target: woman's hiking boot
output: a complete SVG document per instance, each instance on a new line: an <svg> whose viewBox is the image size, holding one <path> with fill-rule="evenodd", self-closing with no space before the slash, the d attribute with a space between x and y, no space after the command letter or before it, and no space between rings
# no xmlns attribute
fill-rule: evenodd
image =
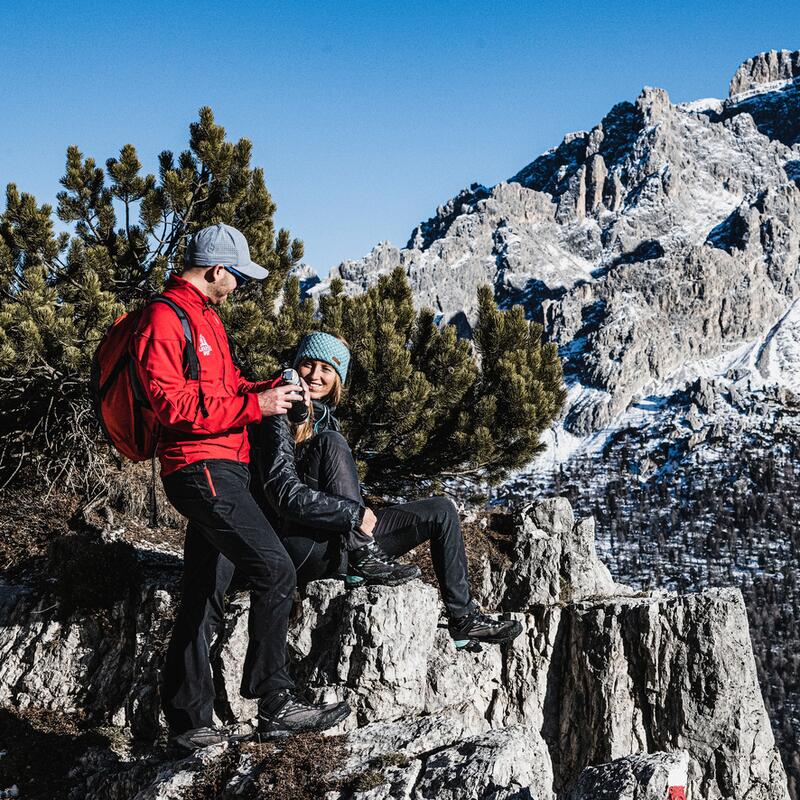
<svg viewBox="0 0 800 800"><path fill-rule="evenodd" d="M323 731L335 725L350 715L350 708L345 701L325 704L312 704L305 701L289 690L282 690L259 701L257 736L264 738L280 737L303 731Z"/></svg>
<svg viewBox="0 0 800 800"><path fill-rule="evenodd" d="M448 623L448 629L457 649L465 649L469 651L476 652L481 650L479 642L494 643L502 643L516 638L522 631L522 624L516 620L503 620L490 617L482 613L479 609L475 608L464 616L451 618Z"/></svg>
<svg viewBox="0 0 800 800"><path fill-rule="evenodd" d="M346 585L351 588L361 585L385 585L394 586L403 584L420 576L421 572L418 566L397 563L394 559L383 551L377 543L373 541L355 550L350 551L348 555L348 569L345 581Z"/></svg>

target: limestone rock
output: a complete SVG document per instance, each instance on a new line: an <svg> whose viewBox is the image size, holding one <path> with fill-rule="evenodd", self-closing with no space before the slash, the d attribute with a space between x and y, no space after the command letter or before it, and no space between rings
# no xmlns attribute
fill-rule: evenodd
<svg viewBox="0 0 800 800"><path fill-rule="evenodd" d="M136 736L151 737L157 733L159 725L158 675L173 614L173 594L163 586L161 576L144 586L138 599L116 603L107 620L78 615L63 621L54 616L55 607L45 608L43 602L29 590L0 584L0 702L22 708L32 707L68 712L85 711L118 725L129 727Z"/></svg>
<svg viewBox="0 0 800 800"><path fill-rule="evenodd" d="M561 571L563 583L563 600L574 601L588 598L630 593L630 589L614 582L609 570L597 557L595 546L595 522L593 517L587 517L574 525L564 538L565 546L563 550Z"/></svg>
<svg viewBox="0 0 800 800"><path fill-rule="evenodd" d="M411 800L422 766L421 761L413 761L408 766L390 767L384 772L381 781L378 786L368 790L340 793L329 793L325 800Z"/></svg>
<svg viewBox="0 0 800 800"><path fill-rule="evenodd" d="M77 769L89 772L85 785L71 796L69 800L184 800L188 791L202 780L205 771L214 767L228 752L228 745L220 744L198 750L187 756L154 763L142 762L123 770L112 760L101 760L94 765L82 764Z"/></svg>
<svg viewBox="0 0 800 800"><path fill-rule="evenodd" d="M475 798L491 798L495 800L509 800L513 798L528 798L532 800L553 800L552 777L546 766L549 762L546 747L540 737L530 732L522 725L487 733L483 736L465 740L454 747L443 750L429 757L425 762L415 788L415 796L440 800L471 800Z"/></svg>
<svg viewBox="0 0 800 800"><path fill-rule="evenodd" d="M348 759L343 766L343 774L355 774L364 766L391 755L399 755L411 761L452 746L458 742L490 730L490 723L468 703L427 714L390 722L372 722L347 733Z"/></svg>
<svg viewBox="0 0 800 800"><path fill-rule="evenodd" d="M672 753L637 754L625 757L606 764L586 768L565 800L663 800L673 796L668 793L671 788L685 788L689 757L685 752L676 751Z"/></svg>
<svg viewBox="0 0 800 800"><path fill-rule="evenodd" d="M731 81L729 94L732 96L759 87L760 85L789 80L800 76L800 51L772 50L765 53L761 53L746 61L739 67Z"/></svg>
<svg viewBox="0 0 800 800"><path fill-rule="evenodd" d="M487 588L481 598L485 605L510 611L527 609L539 604L544 605L574 601L590 597L602 597L630 594L631 590L614 582L607 567L598 559L595 551L594 520L590 518L575 522L571 506L564 498L551 498L524 506L518 512L517 533L511 557L512 569L489 569L490 576L483 581Z"/></svg>
<svg viewBox="0 0 800 800"><path fill-rule="evenodd" d="M337 580L311 583L290 633L290 653L297 682L317 698L346 698L355 711L335 733L346 733L345 777L378 770L380 781L364 797L561 797L587 766L652 751L687 751L697 767L689 783L693 795L715 800L746 797L762 800L786 800L786 781L758 688L744 607L738 590L713 589L696 595L638 594L615 584L594 553L592 521L577 522L567 501L555 498L521 509L511 568L497 565L497 584L504 587L500 608L521 622L523 634L504 647L487 646L477 653L456 650L444 626L443 610L434 587L415 581L399 587L363 587L347 592ZM152 574L138 596L116 605L105 622L78 615L61 621L29 590L4 586L0 608L0 695L3 703L85 713L96 722L124 726L139 736L155 736L159 723L157 677L172 613L174 583ZM169 798L199 780L206 759L228 757L208 751L195 759L120 764L118 759L88 759L81 769L87 800L118 797ZM216 640L219 719L224 722L252 718L254 706L237 695L246 648L247 596L230 603L225 627ZM240 758L226 773L245 781L248 767Z"/></svg>
<svg viewBox="0 0 800 800"><path fill-rule="evenodd" d="M786 798L786 783L756 678L754 658L745 621L747 616L739 590L718 589L684 597L638 598L577 604L571 618L564 671L559 690L562 713L557 735L560 751L564 756L556 768L556 784L565 785L587 764L611 760L640 751L685 749L698 766L699 774L693 784L695 791L708 800L743 797ZM602 703L587 702L588 698L603 698ZM721 762L727 765L721 771L714 765Z"/></svg>

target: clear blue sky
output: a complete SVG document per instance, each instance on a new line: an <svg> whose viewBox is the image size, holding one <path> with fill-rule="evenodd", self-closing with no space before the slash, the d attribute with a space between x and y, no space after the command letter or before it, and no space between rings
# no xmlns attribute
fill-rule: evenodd
<svg viewBox="0 0 800 800"><path fill-rule="evenodd" d="M0 0L3 22L0 31L3 77L0 87L0 184L13 181L43 202L55 200L67 145L73 143L102 163L128 141L136 145L146 167L153 169L159 151L186 146L189 125L201 105L210 105L230 136L252 139L255 163L263 166L278 209L277 222L305 241L307 262L323 274L342 259L359 257L384 238L404 245L413 226L472 180L490 184L509 177L569 131L592 127L615 102L634 99L644 84L666 88L674 101L724 95L737 64L763 49L800 48L800 6L785 2L539 2L254 2L11 2Z"/></svg>

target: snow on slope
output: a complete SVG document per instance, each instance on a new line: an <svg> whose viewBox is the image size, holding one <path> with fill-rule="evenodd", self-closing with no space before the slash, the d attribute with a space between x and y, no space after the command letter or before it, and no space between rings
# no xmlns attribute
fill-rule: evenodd
<svg viewBox="0 0 800 800"><path fill-rule="evenodd" d="M757 339L741 343L714 357L689 361L674 371L663 381L646 385L633 399L627 409L602 428L585 437L573 436L560 421L542 436L547 449L534 463L511 476L508 483L513 484L527 476L544 476L577 456L598 455L619 431L630 429L644 430L657 428L670 408L679 404L677 399L699 380L715 385L717 394L726 386L731 391L757 397L766 391L785 390L800 396L800 300L794 302L780 320ZM567 405L573 407L587 395L595 395L598 390L575 384L569 390ZM713 412L709 409L706 420L692 420L696 427L708 423L720 413L717 407Z"/></svg>
<svg viewBox="0 0 800 800"><path fill-rule="evenodd" d="M772 328L759 348L755 357L754 365L766 383L778 385L800 394L800 301L795 301L779 322Z"/></svg>

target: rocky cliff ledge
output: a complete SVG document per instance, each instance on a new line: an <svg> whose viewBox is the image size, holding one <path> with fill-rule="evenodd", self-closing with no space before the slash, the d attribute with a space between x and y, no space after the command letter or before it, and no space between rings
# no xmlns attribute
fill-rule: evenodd
<svg viewBox="0 0 800 800"><path fill-rule="evenodd" d="M730 83L730 96L757 89L765 85L781 81L792 80L800 76L800 51L789 51L784 49L779 51L773 50L761 53L743 63L736 72Z"/></svg>
<svg viewBox="0 0 800 800"><path fill-rule="evenodd" d="M758 687L744 606L738 589L716 589L692 595L638 594L615 583L595 555L593 520L575 521L568 502L555 498L521 510L505 555L473 577L483 604L520 619L525 632L506 649L487 648L477 654L455 650L442 624L442 610L435 587L417 581L398 588L372 587L346 592L338 581L320 581L309 586L290 636L295 674L314 696L346 696L354 711L341 730L317 739L318 755L311 755L329 800L405 798L530 798L553 800L665 798L672 787L686 785L689 798L775 800L787 798L786 781ZM184 759L140 742L156 739L159 725L156 677L174 604L175 560L141 551L145 580L138 595L117 603L107 615L60 618L50 602L21 586L3 585L0 594L0 706L64 712L105 725L114 746L89 747L72 770L74 799L290 796L278 781L263 795L252 794L260 779L253 750L245 746L210 748ZM247 595L237 595L230 604L227 626L216 645L220 720L249 719L255 708L236 693L246 641ZM292 768L285 761L276 774L289 776ZM2 741L11 756L20 742ZM335 747L333 764L320 751ZM273 746L273 759L289 746ZM23 799L26 775L17 780Z"/></svg>

